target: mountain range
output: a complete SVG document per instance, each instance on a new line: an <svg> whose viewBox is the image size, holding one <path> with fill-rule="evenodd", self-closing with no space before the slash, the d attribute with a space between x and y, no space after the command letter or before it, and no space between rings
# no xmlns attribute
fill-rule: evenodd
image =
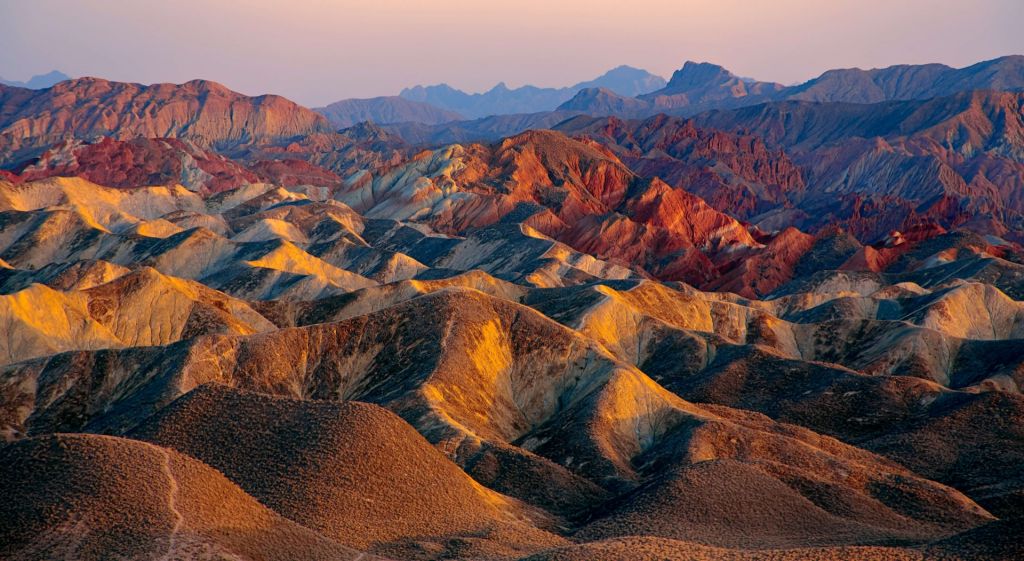
<svg viewBox="0 0 1024 561"><path fill-rule="evenodd" d="M1024 555L1024 133L1021 57L1007 57L958 70L935 65L831 73L796 87L741 79L715 65L688 63L665 83L628 67L571 88L502 90L474 96L434 87L312 110L277 96L246 96L210 81L145 85L81 77L38 90L0 85L0 498L0 559L28 559L673 560L881 560L1012 561ZM378 114L404 122L366 122Z"/></svg>
<svg viewBox="0 0 1024 561"><path fill-rule="evenodd" d="M536 113L558 110L577 111L588 114L642 117L664 112L687 116L710 110L734 108L766 102L787 100L804 101L866 103L899 100L926 99L977 90L1024 91L1024 55L1011 55L957 69L941 64L899 65L878 69L835 69L800 84L791 86L740 77L713 63L688 61L667 80L644 71L626 66L616 68L595 79L564 88L540 88L529 86L513 89L501 84L484 93L469 94L445 84L407 88L396 97L385 97L368 100L343 100L321 110L341 127L363 120L371 120L380 124L412 122L434 125L447 121L470 120L493 116ZM424 103L431 107L407 104L401 100Z"/></svg>
<svg viewBox="0 0 1024 561"><path fill-rule="evenodd" d="M777 101L845 102L864 104L901 100L922 100L975 90L1024 91L1024 56L1013 55L982 62L958 69L939 64L901 65L869 70L853 69L829 70L818 77L797 85L791 86L740 78L719 65L689 62L674 73L665 88L635 96L617 95L635 98L641 105L630 107L634 111L650 113L657 112L690 115L714 109L726 109ZM602 103L591 99L593 92L581 92L569 103L576 110L592 114L602 114L600 105L589 107L587 101Z"/></svg>
<svg viewBox="0 0 1024 561"><path fill-rule="evenodd" d="M665 85L664 79L643 70L627 66L619 66L592 80L561 88L543 88L528 86L510 89L503 82L484 93L470 94L443 84L431 86L416 86L402 90L398 96L409 100L423 102L473 118L516 113L531 113L553 110L581 90L589 88L603 87L624 96L634 96L657 90Z"/></svg>
<svg viewBox="0 0 1024 561"><path fill-rule="evenodd" d="M54 70L49 73L32 76L29 80L22 82L18 81L6 80L0 77L0 84L8 86L32 89L43 89L48 88L60 82L71 79L71 77L57 70Z"/></svg>

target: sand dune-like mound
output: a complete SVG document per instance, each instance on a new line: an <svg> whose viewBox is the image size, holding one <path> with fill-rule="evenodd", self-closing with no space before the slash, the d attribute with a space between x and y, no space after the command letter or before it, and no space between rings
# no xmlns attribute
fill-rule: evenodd
<svg viewBox="0 0 1024 561"><path fill-rule="evenodd" d="M242 243L230 240L202 227L178 233L162 240L148 241L133 253L133 258L166 274L198 281L239 298L252 299L312 299L375 285L374 281L331 265L308 253L298 246L284 239Z"/></svg>
<svg viewBox="0 0 1024 561"><path fill-rule="evenodd" d="M107 254L117 250L111 247L120 244L129 245L130 241L114 235L90 218L72 210L58 208L32 212L12 211L0 212L0 224L2 231L0 238L0 254L10 266L22 269L38 269L51 264L98 258L114 261Z"/></svg>
<svg viewBox="0 0 1024 561"><path fill-rule="evenodd" d="M1019 516L1019 510L1011 518L995 521L933 544L925 550L927 559L936 559L953 561L959 559L986 561L1012 561L1024 557L1024 543L1019 539L1024 531L1024 519Z"/></svg>
<svg viewBox="0 0 1024 561"><path fill-rule="evenodd" d="M890 540L931 541L991 520L991 515L957 491L928 481L879 457L801 428L773 423L763 416L715 406L704 406L703 417L688 418L655 440L631 462L649 477L641 486L594 513L598 518L576 536L588 539L645 534L728 547L794 547L802 545L841 545L883 543Z"/></svg>
<svg viewBox="0 0 1024 561"><path fill-rule="evenodd" d="M50 264L39 269L29 270L0 267L0 292L7 293L17 292L35 283L43 284L58 291L85 290L111 281L129 272L128 268L102 260L83 260Z"/></svg>
<svg viewBox="0 0 1024 561"><path fill-rule="evenodd" d="M126 233L145 237L158 238L164 238L180 232L186 229L163 218L143 221L137 223L130 228L126 230Z"/></svg>
<svg viewBox="0 0 1024 561"><path fill-rule="evenodd" d="M332 265L356 273L380 283L388 283L407 280L429 270L426 265L411 257L398 251L373 247L363 242L353 242L346 238L310 245L307 251Z"/></svg>
<svg viewBox="0 0 1024 561"><path fill-rule="evenodd" d="M636 533L635 516L665 520L672 532L705 527L703 533L665 536L729 545L763 542L788 547L810 537L770 526L749 534L757 525L741 516L734 527L720 527L715 510L690 519L674 509L620 506L632 503L643 505L643 493L671 495L669 489L701 488L709 504L735 502L735 493L752 497L773 488L781 502L756 501L748 505L766 507L750 514L767 525L780 519L824 530L828 543L859 544L891 539L925 540L954 533L990 519L982 509L952 489L929 482L875 456L813 433L729 409L700 407L683 401L637 370L615 360L601 346L528 308L466 289L446 289L350 320L245 337L206 337L147 355L140 349L98 360L84 356L20 367L13 379L41 380L40 395L79 395L84 385L127 378L138 381L135 390L99 398L86 407L94 430L125 430L196 384L212 381L294 398L357 399L384 404L407 419L417 430L481 480L527 501L568 514L574 509L549 499L551 494L582 497L573 514L601 518L584 532L598 538ZM67 414L82 407L79 401L36 398L31 422L77 430L82 420ZM600 495L578 485L579 478L615 494L632 493L618 507L593 503ZM710 483L706 486L675 477L711 460L724 462L705 466ZM545 491L526 492L518 477Z"/></svg>
<svg viewBox="0 0 1024 561"><path fill-rule="evenodd" d="M239 232L250 230L254 235L280 233L280 228L288 228L290 235L299 236L310 242L326 242L344 238L354 241L363 241L361 234L365 227L365 219L343 203L333 200L315 201L304 198L289 200L285 199L267 208L257 202L267 202L266 198L276 192L272 191L250 201L242 204L227 212L232 228ZM286 191L293 198L297 194Z"/></svg>
<svg viewBox="0 0 1024 561"><path fill-rule="evenodd" d="M905 548L869 546L753 550L743 550L719 548L695 543L663 538L634 536L597 541L554 549L527 557L521 561L923 561L927 559L921 551Z"/></svg>
<svg viewBox="0 0 1024 561"><path fill-rule="evenodd" d="M478 270L473 270L441 278L411 279L362 289L342 295L303 302L264 302L256 305L259 310L271 317L282 327L302 326L343 320L379 311L423 295L451 288L470 288L504 300L517 301L527 293L527 288L504 281Z"/></svg>
<svg viewBox="0 0 1024 561"><path fill-rule="evenodd" d="M38 283L12 294L0 296L0 319L7 327L7 336L0 344L0 363L4 364L70 350L169 344L178 340L210 333L249 334L274 330L275 326L244 303L198 283L166 276L150 268L143 268L120 276L110 282L82 291L58 292Z"/></svg>
<svg viewBox="0 0 1024 561"><path fill-rule="evenodd" d="M254 259L243 261L244 264L250 267L268 269L323 279L324 283L339 287L347 291L374 285L375 283L353 273L335 267L307 253L297 246L287 241L273 242L267 243L266 251Z"/></svg>
<svg viewBox="0 0 1024 561"><path fill-rule="evenodd" d="M826 511L800 492L786 484L785 479L754 465L729 459L714 459L674 468L656 478L612 508L611 514L587 526L577 537L587 540L610 536L651 535L728 547L792 547L800 545L815 545L861 543L891 539L895 536L855 520L863 513L863 498L851 493L845 506L853 510L845 518ZM816 490L838 494L846 492L837 488Z"/></svg>
<svg viewBox="0 0 1024 561"><path fill-rule="evenodd" d="M210 333L248 334L273 330L275 326L244 303L196 282L166 276L151 268L146 267L120 277L114 281L91 289L87 292L90 316L106 327L128 346L163 345L182 339Z"/></svg>
<svg viewBox="0 0 1024 561"><path fill-rule="evenodd" d="M251 559L255 560L354 559L362 556L270 511L214 469L188 456L140 441L93 435L53 435L25 440L0 449L0 521L0 555L7 559L66 559L70 560L133 559Z"/></svg>
<svg viewBox="0 0 1024 561"><path fill-rule="evenodd" d="M534 522L545 522L540 512L479 485L448 460L402 419L378 406L355 402L298 401L245 392L208 384L191 391L132 432L132 436L181 451L211 464L274 511L352 547L384 549L407 547L437 548L453 538L470 538L473 554L513 554L561 542L560 538L533 527Z"/></svg>
<svg viewBox="0 0 1024 561"><path fill-rule="evenodd" d="M90 218L94 222L109 230L127 226L143 220L151 220L172 212L184 210L201 211L205 207L199 196L180 186L141 187L127 190L100 186L78 177L55 177L18 185L0 183L0 209L26 211L50 208L62 208L75 211Z"/></svg>
<svg viewBox="0 0 1024 561"><path fill-rule="evenodd" d="M1024 399L1014 392L974 390L970 393L950 390L935 382L912 377L867 375L834 365L789 359L762 347L719 346L712 364L704 372L664 379L666 386L687 399L761 412L777 420L800 425L875 452L908 467L917 474L957 488L999 517L1019 510L1024 492L1024 479L1019 466L1024 452L1018 423L1024 411Z"/></svg>
<svg viewBox="0 0 1024 561"><path fill-rule="evenodd" d="M387 227L384 232L363 232L372 239L373 244L402 252L433 268L461 271L479 269L497 277L530 286L550 287L578 284L602 278L620 279L635 276L635 272L624 266L599 259L571 248L546 236L527 224L501 223L473 230L463 238L424 233L421 224L414 228L392 221L380 220L377 227Z"/></svg>
<svg viewBox="0 0 1024 561"><path fill-rule="evenodd" d="M867 448L891 458L927 477L955 486L1000 516L1016 516L1024 506L1024 435L1024 399L1019 395L1000 392L986 392L974 395L948 395L894 429L861 444Z"/></svg>
<svg viewBox="0 0 1024 561"><path fill-rule="evenodd" d="M91 349L121 347L122 343L111 331L91 317L88 308L88 300L82 293L67 294L55 291L43 285L35 284L13 294L0 296L0 321L4 327L5 336L0 339L0 364L7 364L31 358L48 355L70 349Z"/></svg>
<svg viewBox="0 0 1024 561"><path fill-rule="evenodd" d="M955 338L978 340L990 340L1020 338L1024 335L1024 306L993 286L975 282L956 281L952 284L929 290L918 287L917 291L899 290L905 286L891 285L866 296L845 295L832 298L814 307L796 312L791 309L785 318L802 323L863 319L908 322Z"/></svg>
<svg viewBox="0 0 1024 561"><path fill-rule="evenodd" d="M267 241L275 239L285 240L293 243L304 244L310 242L305 234L289 222L275 219L262 219L247 226L232 237L235 242Z"/></svg>

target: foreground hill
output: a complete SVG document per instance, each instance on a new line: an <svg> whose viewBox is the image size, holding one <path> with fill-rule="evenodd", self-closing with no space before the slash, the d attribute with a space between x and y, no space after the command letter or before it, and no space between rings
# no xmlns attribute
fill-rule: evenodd
<svg viewBox="0 0 1024 561"><path fill-rule="evenodd" d="M28 440L0 449L0 489L6 499L0 507L0 552L8 559L96 559L211 558L240 555L253 560L323 559L355 559L364 557L356 551L339 545L270 511L214 469L186 455L138 441L94 435L54 435Z"/></svg>
<svg viewBox="0 0 1024 561"><path fill-rule="evenodd" d="M356 402L335 403L281 399L214 386L202 386L186 395L131 432L131 436L176 449L217 468L259 500L281 514L351 547L381 551L444 547L444 542L462 536L468 541L462 554L512 555L541 546L560 544L562 540L534 528L532 524L544 524L544 515L512 499L500 495L476 483L397 416L380 407Z"/></svg>

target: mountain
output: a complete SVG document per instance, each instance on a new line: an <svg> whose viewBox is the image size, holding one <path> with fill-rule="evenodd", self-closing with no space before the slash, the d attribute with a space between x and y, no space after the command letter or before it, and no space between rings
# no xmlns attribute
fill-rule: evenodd
<svg viewBox="0 0 1024 561"><path fill-rule="evenodd" d="M211 193L234 188L259 181L259 176L236 162L211 151L202 149L190 141L175 138L114 140L110 137L102 137L98 142L88 143L76 140L66 140L46 150L30 163L16 170L18 181L28 181L58 176L70 176L81 177L98 184L113 187L137 187L180 184L193 191Z"/></svg>
<svg viewBox="0 0 1024 561"><path fill-rule="evenodd" d="M31 89L45 89L63 81L69 80L72 78L59 71L55 70L48 73L31 77L28 81L22 82L6 80L0 77L0 84L7 86Z"/></svg>
<svg viewBox="0 0 1024 561"><path fill-rule="evenodd" d="M568 88L575 91L596 88L603 88L622 96L633 97L654 91L665 86L666 82L663 78L643 70L625 65L622 65L611 70L592 80L578 83Z"/></svg>
<svg viewBox="0 0 1024 561"><path fill-rule="evenodd" d="M204 84L143 86L75 80L44 90L0 87L0 141L9 163L0 178L0 498L0 559L277 559L725 560L742 561L890 560L1009 561L1019 558L1024 494L1024 197L1024 92L985 90L876 102L773 100L682 116L693 104L646 114L655 103L594 86L576 92L563 109L440 124L360 122L339 131L321 115L277 98L251 98ZM710 65L692 65L675 75L669 96L682 103L741 104L776 90ZM943 70L929 66L872 83L893 95L895 83ZM979 80L1006 84L1008 62L971 71ZM593 116L585 108L636 113Z"/></svg>
<svg viewBox="0 0 1024 561"><path fill-rule="evenodd" d="M607 88L587 88L581 90L572 98L559 106L555 111L568 111L584 113L595 116L610 115L622 116L646 112L651 105L635 98L620 95Z"/></svg>
<svg viewBox="0 0 1024 561"><path fill-rule="evenodd" d="M426 103L465 115L470 118L478 118L496 115L531 113L554 110L558 106L572 98L578 91L590 88L604 88L623 96L631 97L657 89L665 84L663 79L645 71L627 66L619 66L594 79L563 88L542 88L527 86L511 89L501 83L485 93L469 94L443 84L432 86L418 86L404 90L399 94L402 98Z"/></svg>
<svg viewBox="0 0 1024 561"><path fill-rule="evenodd" d="M638 96L643 100L647 101L660 110L682 108L689 112L694 112L715 107L754 103L774 96L784 89L782 85L776 83L752 81L738 77L722 67L711 63L687 61L682 68L674 73L664 88Z"/></svg>
<svg viewBox="0 0 1024 561"><path fill-rule="evenodd" d="M711 112L695 117L700 126L757 135L770 146L785 150L803 170L807 185L806 196L797 206L804 211L797 216L779 214L765 223L779 219L806 229L824 223L845 223L866 241L879 240L891 229L905 229L916 223L933 221L946 228L965 226L988 235L1016 237L1022 225L1021 187L1024 183L1024 93L976 91L925 100L893 101L871 104L796 102L775 102L732 110Z"/></svg>
<svg viewBox="0 0 1024 561"><path fill-rule="evenodd" d="M926 551L960 555L1001 542L983 535L1008 523L1021 504L1020 373L1024 308L1007 293L1024 294L1014 250L977 235L909 231L885 245L865 246L843 231L768 234L749 229L680 187L634 173L623 158L664 159L726 189L773 185L798 193L801 183L782 155L756 137L706 130L681 117L628 121L579 117L564 125L575 132L533 131L490 144L456 145L420 153L371 177L325 189L252 183L212 194L177 187L105 187L65 176L0 183L0 275L13 351L0 368L0 418L2 483L20 500L8 507L4 554L16 558L72 549L76 558L192 551L252 552L254 558L370 553L400 560L499 556L513 559L615 554L624 544L746 559L843 557L853 553L896 559ZM380 130L364 126L343 137L391 151ZM77 526L76 542L59 531L76 514L119 524ZM679 274L747 297L648 278ZM149 488L174 494L175 503L138 499ZM208 515L211 495L238 507ZM260 528L257 537L223 528Z"/></svg>
<svg viewBox="0 0 1024 561"><path fill-rule="evenodd" d="M687 61L681 69L677 70L663 88L629 97L638 98L620 113L612 112L599 101L575 100L571 108L592 115L642 116L660 112L689 115L716 109L728 109L768 102L790 100L825 102L871 103L899 100L922 100L978 90L1016 92L1024 90L1024 55L1011 55L956 69L940 64L900 65L879 69L837 69L827 71L818 77L797 85L791 86L742 78L715 64Z"/></svg>
<svg viewBox="0 0 1024 561"><path fill-rule="evenodd" d="M1017 91L1024 90L1024 55L1011 55L956 69L941 64L901 65L872 70L848 69L829 70L818 77L802 84L788 88L780 95L784 99L814 101L841 101L857 103L873 103L892 100L923 99L952 95L961 92L976 90Z"/></svg>
<svg viewBox="0 0 1024 561"><path fill-rule="evenodd" d="M369 121L381 124L412 122L432 125L465 119L458 113L439 108L426 103L409 100L399 96L391 96L366 99L349 99L336 102L315 110L327 118L335 128L346 128L364 121Z"/></svg>
<svg viewBox="0 0 1024 561"><path fill-rule="evenodd" d="M681 189L674 189L657 179L645 181L635 176L618 158L594 145L571 139L557 132L532 131L509 138L495 145L453 145L425 154L360 188L340 195L340 199L368 216L401 220L423 219L440 231L457 235L514 218L539 232L599 258L642 268L653 275L699 283L714 275L703 251L714 252L756 243L747 231L734 219L712 209L703 200Z"/></svg>
<svg viewBox="0 0 1024 561"><path fill-rule="evenodd" d="M397 123L379 127L413 145L435 147L440 145L456 143L491 142L529 130L540 129L551 129L566 119L580 115L578 111L559 110L554 111L522 114L499 115L464 121L459 121L435 125L426 125L419 123Z"/></svg>
<svg viewBox="0 0 1024 561"><path fill-rule="evenodd" d="M693 122L682 118L659 115L642 120L626 121L616 117L598 118L580 116L560 122L554 129L574 136L584 136L600 143L610 149L633 171L644 178L656 178L701 197L718 210L745 219L773 209L778 209L801 197L805 189L802 170L781 150L771 150L758 136L729 134L715 129L698 128Z"/></svg>
<svg viewBox="0 0 1024 561"><path fill-rule="evenodd" d="M325 118L286 99L271 95L250 97L234 92L215 82L197 80L180 85L166 84L145 85L115 82L94 78L82 78L63 82L42 91L0 87L0 165L9 166L26 160L68 137L89 141L106 136L122 139L141 137L172 137L185 139L220 150L234 150L249 144L282 141L310 133L333 130Z"/></svg>

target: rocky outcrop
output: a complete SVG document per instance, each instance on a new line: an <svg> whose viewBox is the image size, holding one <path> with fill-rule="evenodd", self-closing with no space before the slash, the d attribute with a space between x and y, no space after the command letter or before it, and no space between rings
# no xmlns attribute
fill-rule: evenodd
<svg viewBox="0 0 1024 561"><path fill-rule="evenodd" d="M172 138L117 140L106 137L93 144L73 140L65 141L45 151L29 165L20 168L17 175L12 177L17 183L50 177L81 177L91 182L110 187L139 187L180 184L193 191L209 194L232 189L261 180L257 174L228 158L198 147L190 142Z"/></svg>
<svg viewBox="0 0 1024 561"><path fill-rule="evenodd" d="M169 137L186 139L219 150L236 150L242 146L282 141L303 135L332 130L325 118L282 97L271 95L250 97L234 92L215 82L197 80L178 85L164 84L144 85L109 81L96 78L80 78L61 82L45 90L23 90L4 87L0 95L0 161L5 167L34 157L50 146L67 138L89 141L108 136L118 139Z"/></svg>

